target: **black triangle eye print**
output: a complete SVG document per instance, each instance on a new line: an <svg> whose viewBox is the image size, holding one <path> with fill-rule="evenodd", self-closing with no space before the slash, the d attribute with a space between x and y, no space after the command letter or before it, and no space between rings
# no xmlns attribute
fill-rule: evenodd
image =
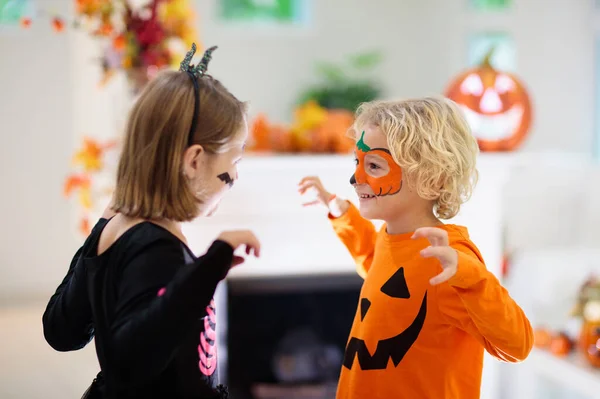
<svg viewBox="0 0 600 399"><path fill-rule="evenodd" d="M366 298L362 298L360 304L361 317L361 321L363 321L367 313L370 306L371 306L371 302Z"/></svg>
<svg viewBox="0 0 600 399"><path fill-rule="evenodd" d="M393 367L397 367L418 338L425 321L427 310L427 291L425 291L417 314L409 326L395 335L387 338L384 337L377 342L375 352L371 354L365 343L364 339L351 336L345 351L343 366L349 369L353 369L356 358L361 370L386 370L391 358ZM401 266L381 287L381 292L391 297L401 299L410 299L410 295L404 274L404 270ZM379 312L384 310L376 308L383 305L365 298L361 298L360 307L361 323L370 322L366 317L368 312ZM376 328L375 333L382 331Z"/></svg>
<svg viewBox="0 0 600 399"><path fill-rule="evenodd" d="M408 287L405 279L404 272L404 268L400 267L387 281L381 288L382 292L387 295L394 298L398 298L409 299L410 295Z"/></svg>

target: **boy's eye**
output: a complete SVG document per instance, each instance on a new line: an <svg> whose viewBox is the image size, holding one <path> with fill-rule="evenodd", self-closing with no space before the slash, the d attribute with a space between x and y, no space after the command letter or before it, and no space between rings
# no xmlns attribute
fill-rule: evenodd
<svg viewBox="0 0 600 399"><path fill-rule="evenodd" d="M356 166L357 165L359 164L359 160L356 158L354 158L354 162Z"/></svg>
<svg viewBox="0 0 600 399"><path fill-rule="evenodd" d="M369 166L369 168L373 170L380 169L380 166L377 165L373 163L370 163Z"/></svg>

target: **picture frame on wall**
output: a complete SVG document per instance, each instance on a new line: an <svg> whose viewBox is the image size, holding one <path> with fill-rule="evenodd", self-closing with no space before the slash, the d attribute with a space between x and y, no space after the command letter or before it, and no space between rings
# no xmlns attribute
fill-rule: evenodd
<svg viewBox="0 0 600 399"><path fill-rule="evenodd" d="M19 28L25 21L33 16L35 9L35 5L33 0L0 0L0 29L4 30L9 29Z"/></svg>
<svg viewBox="0 0 600 399"><path fill-rule="evenodd" d="M468 0L470 4L470 7L476 10L487 11L499 11L509 9L512 5L513 0Z"/></svg>
<svg viewBox="0 0 600 399"><path fill-rule="evenodd" d="M254 27L276 26L285 27L300 27L307 26L309 22L310 12L311 0L218 0L218 17L221 22L230 25L240 25Z"/></svg>

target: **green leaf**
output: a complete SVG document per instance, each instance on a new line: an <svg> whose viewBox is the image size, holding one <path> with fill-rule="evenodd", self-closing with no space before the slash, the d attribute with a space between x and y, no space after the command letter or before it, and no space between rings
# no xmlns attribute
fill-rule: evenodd
<svg viewBox="0 0 600 399"><path fill-rule="evenodd" d="M316 67L317 72L321 75L328 81L332 82L336 82L343 81L345 77L344 71L340 67L330 63L326 63L322 62L317 64Z"/></svg>
<svg viewBox="0 0 600 399"><path fill-rule="evenodd" d="M361 53L350 56L350 62L353 67L359 69L367 69L372 68L379 64L382 60L382 54L378 51L373 51L369 52Z"/></svg>

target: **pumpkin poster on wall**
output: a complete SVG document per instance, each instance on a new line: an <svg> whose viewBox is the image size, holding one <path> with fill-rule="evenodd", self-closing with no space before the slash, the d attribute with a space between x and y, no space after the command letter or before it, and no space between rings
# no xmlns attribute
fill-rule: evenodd
<svg viewBox="0 0 600 399"><path fill-rule="evenodd" d="M462 72L451 82L446 91L446 96L456 102L462 109L482 151L513 151L519 148L530 131L532 120L532 106L529 94L523 82L513 73L493 66L491 61L495 47L491 47L479 65Z"/></svg>

